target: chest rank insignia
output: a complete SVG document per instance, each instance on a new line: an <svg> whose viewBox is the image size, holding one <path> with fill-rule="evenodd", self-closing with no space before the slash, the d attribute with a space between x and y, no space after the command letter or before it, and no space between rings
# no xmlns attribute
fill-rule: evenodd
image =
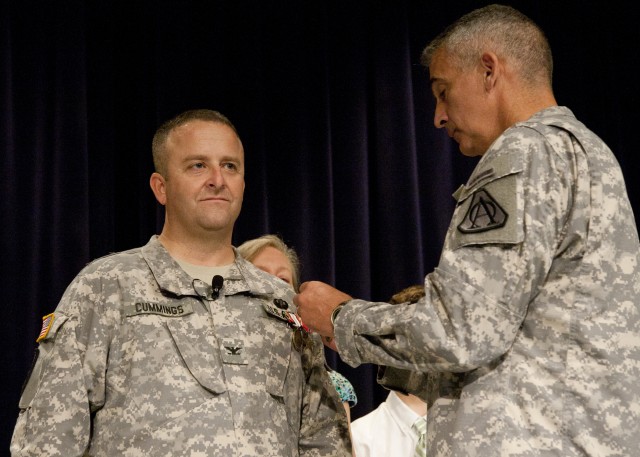
<svg viewBox="0 0 640 457"><path fill-rule="evenodd" d="M309 333L310 331L308 327L303 323L301 318L296 314L287 310L288 304L283 299L274 299L272 304L264 301L264 308L267 313L280 319L288 323L291 328L295 329L299 329L304 332Z"/></svg>
<svg viewBox="0 0 640 457"><path fill-rule="evenodd" d="M243 342L241 340L231 339L224 339L222 342L222 358L224 363L239 365L244 365L249 364L245 357L245 354Z"/></svg>
<svg viewBox="0 0 640 457"><path fill-rule="evenodd" d="M507 221L508 215L493 197L485 189L480 189L473 194L470 204L462 222L457 227L460 232L469 234L483 232L503 227Z"/></svg>

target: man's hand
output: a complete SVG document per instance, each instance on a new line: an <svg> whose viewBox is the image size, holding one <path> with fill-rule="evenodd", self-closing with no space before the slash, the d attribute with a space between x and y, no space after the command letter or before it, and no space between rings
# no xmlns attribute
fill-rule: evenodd
<svg viewBox="0 0 640 457"><path fill-rule="evenodd" d="M340 291L325 283L316 281L304 282L300 287L300 293L294 296L294 303L296 304L298 312L304 323L312 330L320 334L324 343L329 347L336 350L334 339L334 331L330 317L332 312L339 304L352 298L352 297Z"/></svg>

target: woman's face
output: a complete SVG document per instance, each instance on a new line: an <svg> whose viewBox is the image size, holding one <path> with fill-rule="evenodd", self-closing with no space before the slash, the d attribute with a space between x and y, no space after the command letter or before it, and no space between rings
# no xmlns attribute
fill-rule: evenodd
<svg viewBox="0 0 640 457"><path fill-rule="evenodd" d="M252 262L255 266L262 270L275 276L284 281L293 287L293 273L292 266L286 255L279 250L271 246L267 246L260 251L254 258Z"/></svg>

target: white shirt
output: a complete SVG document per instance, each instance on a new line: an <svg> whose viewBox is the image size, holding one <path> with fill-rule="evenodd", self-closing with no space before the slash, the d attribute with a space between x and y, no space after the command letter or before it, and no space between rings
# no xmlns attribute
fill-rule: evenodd
<svg viewBox="0 0 640 457"><path fill-rule="evenodd" d="M394 391L390 391L386 400L370 413L353 421L351 425L351 432L355 457L412 457L419 437L411 428L413 424L420 416L405 404Z"/></svg>

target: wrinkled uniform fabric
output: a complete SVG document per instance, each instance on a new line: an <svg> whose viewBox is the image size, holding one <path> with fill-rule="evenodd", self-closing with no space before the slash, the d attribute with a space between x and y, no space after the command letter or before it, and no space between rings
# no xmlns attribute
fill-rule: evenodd
<svg viewBox="0 0 640 457"><path fill-rule="evenodd" d="M102 456L318 456L351 455L346 414L324 368L323 345L315 337L306 339L306 345L292 344L294 331L284 321L266 312L264 306L276 299L285 300L293 311L291 288L237 256L218 299L213 299L211 286L186 275L155 237L144 247L104 257L88 265L69 286L55 312L53 326L39 346L39 357L21 400L21 409L10 447L14 456L40 455L69 457L85 455Z"/></svg>
<svg viewBox="0 0 640 457"><path fill-rule="evenodd" d="M506 130L483 156L465 186L456 194L457 203L438 267L425 278L426 297L412 305L388 305L353 299L336 318L336 341L342 359L354 366L366 362L427 372L428 434L428 456L636 456L640 450L640 271L638 234L620 167L608 147L566 108L553 106Z"/></svg>

